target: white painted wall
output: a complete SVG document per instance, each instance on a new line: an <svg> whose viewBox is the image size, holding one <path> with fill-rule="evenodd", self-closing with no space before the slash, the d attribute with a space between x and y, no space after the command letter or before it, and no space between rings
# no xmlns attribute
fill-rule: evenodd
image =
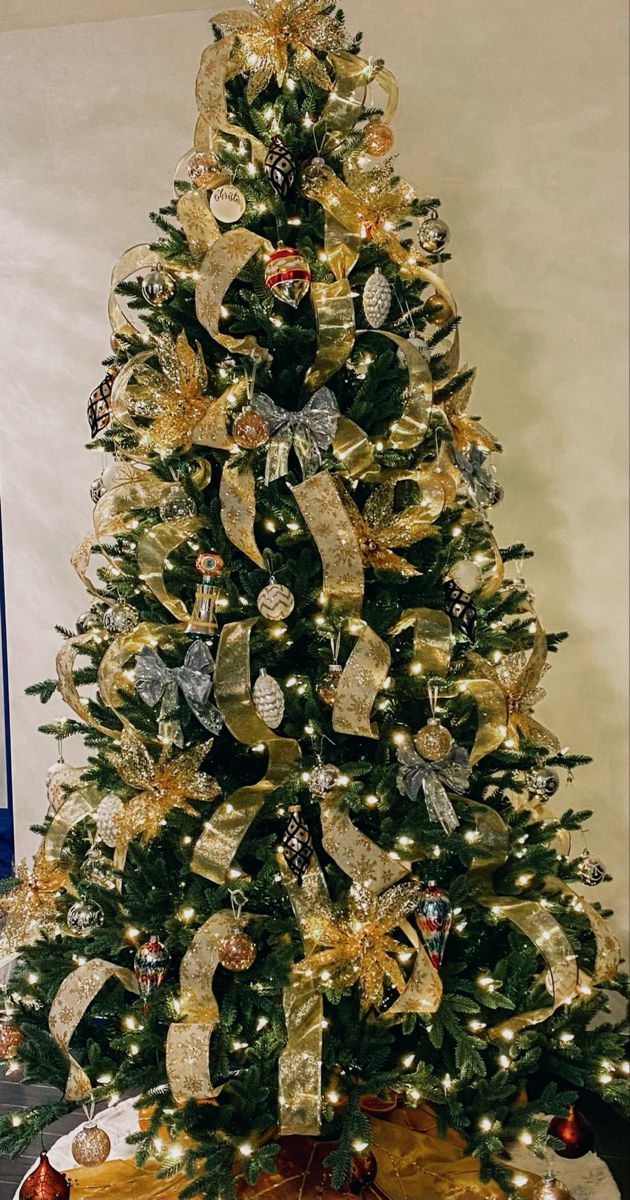
<svg viewBox="0 0 630 1200"><path fill-rule="evenodd" d="M365 51L385 57L400 79L402 102L396 125L400 167L422 193L439 194L453 232L454 261L447 272L464 314L465 356L480 367L474 407L506 445L500 472L507 496L495 519L500 543L523 538L538 554L528 572L547 628L569 628L573 635L547 679L549 696L540 713L567 745L594 754L597 764L578 774L570 802L595 808L589 841L617 878L597 896L618 904L618 928L626 929L624 898L627 893L625 445L626 376L625 7L621 0L446 0L347 0L348 27L365 30ZM5 270L3 299L2 488L6 540L18 853L33 845L27 826L44 812L44 775L55 749L34 730L56 710L23 698L24 685L51 673L57 643L53 622L71 624L87 604L67 560L91 520L88 487L100 464L86 452L85 398L98 379L108 337L105 309L109 272L120 251L149 234L146 211L169 198L172 168L192 139L194 74L207 37L206 13L185 12L5 33L1 36L3 136L2 258ZM68 759L80 762L79 747L68 746Z"/></svg>

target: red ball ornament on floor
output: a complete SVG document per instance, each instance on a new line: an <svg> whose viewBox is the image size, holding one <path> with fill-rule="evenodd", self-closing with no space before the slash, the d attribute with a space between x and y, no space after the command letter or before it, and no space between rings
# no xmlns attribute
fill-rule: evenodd
<svg viewBox="0 0 630 1200"><path fill-rule="evenodd" d="M571 1105L567 1116L557 1116L550 1123L548 1127L548 1134L564 1143L564 1148L555 1151L561 1158L576 1159L583 1156L593 1149L594 1143L594 1135L592 1127L585 1117Z"/></svg>
<svg viewBox="0 0 630 1200"><path fill-rule="evenodd" d="M348 1194L354 1196L361 1196L366 1188L375 1181L377 1173L377 1165L375 1157L370 1150L358 1152L353 1156L351 1168L351 1175L348 1187Z"/></svg>
<svg viewBox="0 0 630 1200"><path fill-rule="evenodd" d="M19 1194L20 1200L70 1200L70 1185L65 1175L55 1170L50 1163L46 1154L42 1154L35 1168L22 1184Z"/></svg>

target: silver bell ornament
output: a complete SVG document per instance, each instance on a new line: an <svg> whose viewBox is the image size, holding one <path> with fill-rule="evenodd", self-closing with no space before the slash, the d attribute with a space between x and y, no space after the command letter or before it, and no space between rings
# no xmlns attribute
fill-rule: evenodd
<svg viewBox="0 0 630 1200"><path fill-rule="evenodd" d="M372 328L381 328L388 315L391 304L391 287L387 279L377 267L364 286L362 302L364 313L367 321Z"/></svg>
<svg viewBox="0 0 630 1200"><path fill-rule="evenodd" d="M66 923L70 932L76 936L86 936L94 929L102 925L104 918L103 911L99 906L81 898L71 905L66 916Z"/></svg>
<svg viewBox="0 0 630 1200"><path fill-rule="evenodd" d="M418 232L419 243L421 247L426 253L435 254L443 250L449 239L450 233L448 225L441 219L436 216L425 219L420 226Z"/></svg>
<svg viewBox="0 0 630 1200"><path fill-rule="evenodd" d="M560 785L560 777L558 773L555 769L549 767L541 766L528 773L526 777L526 783L530 794L534 796L543 802L552 798L558 792Z"/></svg>
<svg viewBox="0 0 630 1200"><path fill-rule="evenodd" d="M99 804L94 816L98 838L105 844L113 848L117 844L120 819L124 811L124 804L121 798L113 792L103 797Z"/></svg>
<svg viewBox="0 0 630 1200"><path fill-rule="evenodd" d="M175 282L170 274L162 266L156 266L145 275L142 281L141 289L144 299L150 304L157 307L161 306L170 300L174 295L176 288Z"/></svg>
<svg viewBox="0 0 630 1200"><path fill-rule="evenodd" d="M107 632L114 636L123 633L129 632L138 625L138 613L132 606L122 603L114 605L107 609L103 617L103 626Z"/></svg>
<svg viewBox="0 0 630 1200"><path fill-rule="evenodd" d="M271 730L279 726L284 716L285 704L284 696L280 684L262 668L253 686L252 693L255 707L258 715Z"/></svg>

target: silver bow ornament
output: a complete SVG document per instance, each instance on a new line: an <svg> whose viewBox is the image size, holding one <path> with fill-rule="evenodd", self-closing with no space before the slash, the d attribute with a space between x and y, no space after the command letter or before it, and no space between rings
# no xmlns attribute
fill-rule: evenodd
<svg viewBox="0 0 630 1200"><path fill-rule="evenodd" d="M410 742L404 742L398 749L398 759L401 765L397 778L398 789L416 802L422 790L430 820L439 822L447 834L454 832L459 825L459 821L445 788L459 794L465 794L472 769L467 753L462 747L452 746L447 756L441 760L434 762L425 759L415 751Z"/></svg>
<svg viewBox="0 0 630 1200"><path fill-rule="evenodd" d="M335 396L327 387L318 389L300 412L281 409L267 394L259 393L253 397L252 406L268 423L270 434L265 471L265 484L288 474L289 454L292 448L297 455L304 478L317 472L322 462L322 452L330 447L335 434L340 412Z"/></svg>
<svg viewBox="0 0 630 1200"><path fill-rule="evenodd" d="M136 656L135 685L137 693L146 704L153 707L161 701L159 717L159 736L161 741L180 747L184 747L184 737L179 718L179 691L183 695L188 705L201 724L212 733L218 733L222 726L223 719L219 711L210 701L213 684L214 659L206 644L200 640L195 640L189 648L181 667L168 668L154 648L143 647Z"/></svg>

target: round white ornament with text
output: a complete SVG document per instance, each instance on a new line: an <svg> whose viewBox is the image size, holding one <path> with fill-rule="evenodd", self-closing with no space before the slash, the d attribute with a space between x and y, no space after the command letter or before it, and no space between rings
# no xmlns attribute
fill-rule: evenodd
<svg viewBox="0 0 630 1200"><path fill-rule="evenodd" d="M239 188L232 184L224 184L214 189L210 198L210 209L215 218L224 223L233 223L239 220L245 211L246 205L246 200Z"/></svg>

